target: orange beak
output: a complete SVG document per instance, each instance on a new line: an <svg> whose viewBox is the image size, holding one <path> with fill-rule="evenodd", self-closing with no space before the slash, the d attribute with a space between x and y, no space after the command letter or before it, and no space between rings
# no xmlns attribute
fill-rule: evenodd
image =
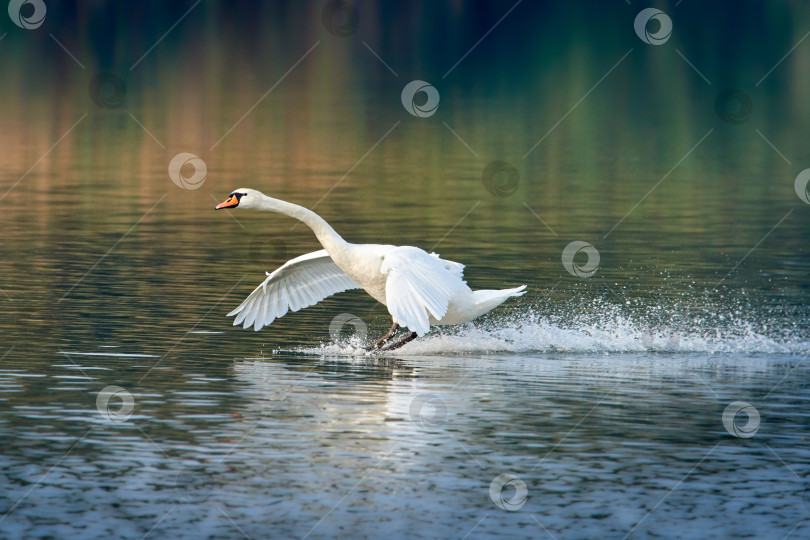
<svg viewBox="0 0 810 540"><path fill-rule="evenodd" d="M227 200L219 204L215 207L215 211L220 209L236 207L239 203L239 199L234 195L230 195Z"/></svg>

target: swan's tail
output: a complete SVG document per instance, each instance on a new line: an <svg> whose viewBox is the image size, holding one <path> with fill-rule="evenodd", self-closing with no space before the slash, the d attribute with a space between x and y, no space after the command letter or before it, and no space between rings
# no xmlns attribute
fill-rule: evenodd
<svg viewBox="0 0 810 540"><path fill-rule="evenodd" d="M525 293L526 285L515 288L502 290L481 290L473 291L475 305L479 308L481 313L485 313L493 309L511 297L521 296Z"/></svg>

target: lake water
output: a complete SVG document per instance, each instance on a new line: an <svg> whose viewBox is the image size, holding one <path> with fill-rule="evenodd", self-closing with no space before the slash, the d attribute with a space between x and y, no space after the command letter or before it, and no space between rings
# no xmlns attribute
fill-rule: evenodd
<svg viewBox="0 0 810 540"><path fill-rule="evenodd" d="M45 26L29 32L6 21L0 44L4 104L0 128L0 538L491 538L800 538L810 536L809 305L810 207L796 190L798 174L810 164L806 142L808 46L799 47L770 75L756 83L803 35L803 29L780 32L786 13L748 14L749 23L765 16L780 37L732 63L704 52L711 46L680 35L660 47L644 44L631 29L636 7L605 14L615 25L600 27L573 8L520 7L456 68L454 62L509 9L492 5L474 17L465 9L440 8L456 30L440 48L442 30L381 6L368 6L346 39L324 29L320 4L267 8L238 36L238 16L213 3L159 11L141 33L129 31L124 7L80 11L49 4ZM351 291L279 320L260 332L234 327L226 316L274 267L320 247L309 230L282 215L212 210L237 187L251 187L316 210L350 241L416 245L461 263L473 289L527 286L529 291L468 326L439 329L391 354L365 355L362 348L390 326L388 312L361 291ZM438 108L420 117L406 110L400 93L410 80L429 80L441 97ZM424 40L388 34L374 19L396 19ZM685 2L675 28L700 21L700 6ZM189 8L193 8L163 43L147 50ZM531 12L548 32L528 33ZM120 31L97 29L106 16ZM414 102L427 111L430 93Z"/></svg>

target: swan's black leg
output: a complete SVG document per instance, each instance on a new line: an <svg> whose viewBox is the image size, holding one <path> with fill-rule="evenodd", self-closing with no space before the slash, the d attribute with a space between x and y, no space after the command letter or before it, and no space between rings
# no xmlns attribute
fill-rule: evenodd
<svg viewBox="0 0 810 540"><path fill-rule="evenodd" d="M417 332L411 332L408 336L398 342L389 345L381 349L383 351L391 351L399 348L412 341L418 337Z"/></svg>
<svg viewBox="0 0 810 540"><path fill-rule="evenodd" d="M376 350L382 348L386 341L396 334L396 333L400 327L398 323L394 323L387 333L381 338L373 344L370 350Z"/></svg>

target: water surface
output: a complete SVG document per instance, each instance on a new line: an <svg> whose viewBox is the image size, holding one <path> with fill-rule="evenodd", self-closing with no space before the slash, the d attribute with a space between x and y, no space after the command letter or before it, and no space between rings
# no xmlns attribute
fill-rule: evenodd
<svg viewBox="0 0 810 540"><path fill-rule="evenodd" d="M800 47L757 83L807 30L788 21L810 21L802 6L747 8L735 30L694 31L711 21L696 2L666 8L682 31L660 48L644 44L631 29L636 8L619 5L596 16L583 7L518 6L457 68L447 71L506 12L499 3L437 8L427 19L389 7L367 4L354 34L344 39L324 29L320 4L262 6L201 3L150 53L136 62L188 8L144 8L150 19L135 32L123 7L71 8L48 4L48 25L32 32L10 25L0 47L5 109L0 119L0 205L0 538L214 538L441 537L588 538L807 537L810 512L808 387L808 205L796 195L794 180L807 163L807 47ZM251 187L316 210L350 241L417 245L467 265L465 275L472 288L528 287L528 293L470 325L438 330L392 354L369 357L360 349L390 326L387 310L356 290L284 317L260 332L233 327L226 316L274 267L320 247L309 230L280 215L212 210L237 187ZM436 113L415 117L402 107L401 88L414 78L433 83L442 97ZM170 178L169 163L181 151L199 156L208 171L197 189L183 189ZM599 268L588 278L565 269L562 253L572 241L588 242L599 254ZM718 113L715 101L725 87L739 88L754 104L745 119ZM127 87L121 104L87 91L98 72L114 73ZM763 20L771 38L756 51L749 47ZM484 172L495 159L510 165L492 180ZM330 333L340 315L355 322Z"/></svg>

